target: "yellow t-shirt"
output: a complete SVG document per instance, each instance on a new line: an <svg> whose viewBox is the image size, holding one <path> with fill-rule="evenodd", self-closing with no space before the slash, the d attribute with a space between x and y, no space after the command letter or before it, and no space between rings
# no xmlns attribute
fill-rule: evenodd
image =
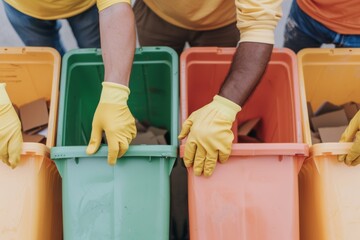
<svg viewBox="0 0 360 240"><path fill-rule="evenodd" d="M46 20L50 20L61 19L71 17L81 13L85 11L91 7L96 3L100 11L116 3L124 2L130 4L130 0L5 0L7 3L19 11L35 18Z"/></svg>
<svg viewBox="0 0 360 240"><path fill-rule="evenodd" d="M146 4L153 12L166 21L176 26L192 30L210 30L222 27L237 21L237 26L240 30L241 38L240 42L249 42L274 43L274 31L278 21L281 17L281 4L282 0L179 0L143 0Z"/></svg>
<svg viewBox="0 0 360 240"><path fill-rule="evenodd" d="M304 12L330 29L338 33L343 34L360 34L360 12L359 1L355 0L298 0L297 2L299 6Z"/></svg>

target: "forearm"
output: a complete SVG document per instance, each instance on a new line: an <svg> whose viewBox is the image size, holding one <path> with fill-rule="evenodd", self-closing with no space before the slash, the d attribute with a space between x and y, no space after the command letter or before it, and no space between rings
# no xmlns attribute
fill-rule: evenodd
<svg viewBox="0 0 360 240"><path fill-rule="evenodd" d="M220 95L242 106L245 102L256 86L260 80L265 70L270 58L273 47L273 45L264 43L248 42L241 42L238 47L234 55L232 64L229 72L221 88L219 95Z"/></svg>
<svg viewBox="0 0 360 240"><path fill-rule="evenodd" d="M101 44L105 69L105 81L121 84L128 86L134 54L136 44L135 29L134 17L131 6L127 3L117 3L101 11L100 12L100 22Z"/></svg>

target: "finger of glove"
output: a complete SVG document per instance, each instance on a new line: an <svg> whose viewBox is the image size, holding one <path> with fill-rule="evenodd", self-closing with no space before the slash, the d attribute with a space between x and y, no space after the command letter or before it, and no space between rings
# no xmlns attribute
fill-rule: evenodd
<svg viewBox="0 0 360 240"><path fill-rule="evenodd" d="M9 166L11 166L10 161L9 163L9 158L8 154L3 154L1 155L0 156L0 157L3 163L4 163Z"/></svg>
<svg viewBox="0 0 360 240"><path fill-rule="evenodd" d="M108 164L113 165L115 165L118 157L120 153L120 143L113 137L109 136L108 141Z"/></svg>
<svg viewBox="0 0 360 240"><path fill-rule="evenodd" d="M359 130L356 134L355 140L350 149L347 155L346 154L345 162L347 165L351 165L352 161L353 161L360 156L360 132Z"/></svg>
<svg viewBox="0 0 360 240"><path fill-rule="evenodd" d="M360 155L360 153L358 151L354 151L350 150L348 154L346 156L345 160L345 164L350 165L352 165L352 162L356 160Z"/></svg>
<svg viewBox="0 0 360 240"><path fill-rule="evenodd" d="M200 176L203 173L205 161L206 156L206 152L204 148L202 146L198 145L197 146L194 161L194 168L193 166L194 173L196 176Z"/></svg>
<svg viewBox="0 0 360 240"><path fill-rule="evenodd" d="M182 127L182 129L178 137L178 138L182 140L183 139L189 134L192 124L192 122L189 117L183 124Z"/></svg>
<svg viewBox="0 0 360 240"><path fill-rule="evenodd" d="M219 156L219 161L220 163L224 163L228 161L230 154L230 150L229 153L221 153L220 151Z"/></svg>
<svg viewBox="0 0 360 240"><path fill-rule="evenodd" d="M127 151L129 147L129 142L126 140L122 140L124 141L120 141L120 146L119 153L117 157L118 158L122 157Z"/></svg>
<svg viewBox="0 0 360 240"><path fill-rule="evenodd" d="M92 132L91 133L91 137L88 146L86 150L86 153L90 155L96 153L101 143L102 135L102 128L98 127L97 125L93 124Z"/></svg>
<svg viewBox="0 0 360 240"><path fill-rule="evenodd" d="M209 152L208 151L205 161L204 172L204 176L208 177L212 175L215 169L218 158L218 152L216 151L211 153Z"/></svg>
<svg viewBox="0 0 360 240"><path fill-rule="evenodd" d="M359 164L360 162L360 156L358 157L351 162L351 166L355 166Z"/></svg>
<svg viewBox="0 0 360 240"><path fill-rule="evenodd" d="M346 158L346 154L342 154L344 155L338 155L337 159L338 159L339 162L344 162Z"/></svg>
<svg viewBox="0 0 360 240"><path fill-rule="evenodd" d="M355 134L360 130L359 127L360 111L358 111L356 115L353 117L348 126L345 130L340 139L340 142L349 142L353 141Z"/></svg>
<svg viewBox="0 0 360 240"><path fill-rule="evenodd" d="M6 164L10 166L9 159L8 151L7 146L7 141L3 141L1 142L0 143L0 159Z"/></svg>
<svg viewBox="0 0 360 240"><path fill-rule="evenodd" d="M194 142L190 142L188 141L185 145L185 149L183 161L184 161L184 165L187 167L191 167L193 164L197 147L195 143Z"/></svg>
<svg viewBox="0 0 360 240"><path fill-rule="evenodd" d="M14 168L17 166L20 161L20 158L22 146L23 139L22 141L22 136L19 129L10 139L8 147L9 154L9 159L8 161L11 167Z"/></svg>

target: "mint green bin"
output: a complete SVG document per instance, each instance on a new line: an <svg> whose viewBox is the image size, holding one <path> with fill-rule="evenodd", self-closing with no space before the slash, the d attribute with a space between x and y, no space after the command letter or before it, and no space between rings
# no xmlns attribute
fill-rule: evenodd
<svg viewBox="0 0 360 240"><path fill-rule="evenodd" d="M168 130L166 137L169 145L143 145L131 146L125 155L117 160L117 164L111 167L107 163L107 146L103 144L95 155L89 156L85 153L86 147L90 138L92 120L100 95L104 72L101 50L97 49L87 49L73 50L63 57L59 105L59 114L56 147L51 149L51 157L55 162L62 178L64 240L111 240L116 239L133 240L160 240L169 238L170 192L170 174L177 155L178 139L178 57L172 49L165 47L145 47L136 50L131 76L130 85L131 92L128 104L133 115L138 119Z"/></svg>

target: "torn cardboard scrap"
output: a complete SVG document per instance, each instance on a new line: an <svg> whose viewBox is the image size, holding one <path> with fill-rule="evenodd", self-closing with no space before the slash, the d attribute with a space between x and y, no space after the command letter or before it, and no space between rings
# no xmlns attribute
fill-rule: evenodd
<svg viewBox="0 0 360 240"><path fill-rule="evenodd" d="M238 131L238 143L258 143L262 142L257 136L257 134L255 128L257 127L261 120L261 118L255 118L247 121L246 121L239 126Z"/></svg>
<svg viewBox="0 0 360 240"><path fill-rule="evenodd" d="M24 132L26 132L30 131L34 134L35 133L31 131L38 128L40 132L48 123L49 116L47 106L45 99L40 99L35 101L34 101L24 105L19 108L20 116L22 124L22 128Z"/></svg>

